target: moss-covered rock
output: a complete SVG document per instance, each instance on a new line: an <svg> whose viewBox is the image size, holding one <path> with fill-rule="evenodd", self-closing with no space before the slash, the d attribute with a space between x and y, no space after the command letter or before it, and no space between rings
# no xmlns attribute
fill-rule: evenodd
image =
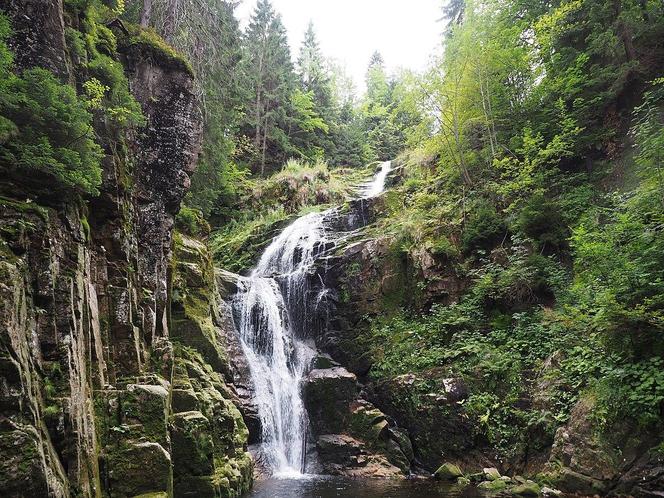
<svg viewBox="0 0 664 498"><path fill-rule="evenodd" d="M116 446L110 446L105 448L102 462L105 469L105 480L108 485L107 491L109 496L132 496L149 493L171 493L172 471L170 454L158 443L152 442L126 441Z"/></svg>
<svg viewBox="0 0 664 498"><path fill-rule="evenodd" d="M171 317L171 338L200 352L208 363L219 372L228 372L228 362L218 330L219 324L215 322L215 312L218 296L215 278L215 272L208 249L202 242L178 233L174 238L174 254L172 278Z"/></svg>
<svg viewBox="0 0 664 498"><path fill-rule="evenodd" d="M38 434L32 427L20 428L13 425L0 432L0 475L0 490L7 496L47 496L49 492L49 478L45 471L44 466L41 443Z"/></svg>
<svg viewBox="0 0 664 498"><path fill-rule="evenodd" d="M510 491L513 495L525 497L535 497L540 496L541 493L540 486L536 483L532 481L526 481L525 483L519 484L510 488ZM493 481L496 482L501 482L499 481Z"/></svg>
<svg viewBox="0 0 664 498"><path fill-rule="evenodd" d="M463 473L460 468L456 465L449 462L446 462L438 468L434 474L434 477L439 480L450 481L456 480L458 478L463 476Z"/></svg>
<svg viewBox="0 0 664 498"><path fill-rule="evenodd" d="M484 468L483 471L484 475L487 480L493 481L501 478L501 475L499 471L494 467L487 467L489 468Z"/></svg>
<svg viewBox="0 0 664 498"><path fill-rule="evenodd" d="M235 404L236 399L224 380L223 376L209 365L199 352L189 347L176 343L174 350L175 364L173 379L173 401L174 413L172 417L171 431L174 467L174 497L237 497L248 490L252 482L253 463L247 451L248 431L241 415Z"/></svg>
<svg viewBox="0 0 664 498"><path fill-rule="evenodd" d="M506 489L508 485L505 481L499 480L493 480L481 482L477 487L482 490L493 492L501 491Z"/></svg>
<svg viewBox="0 0 664 498"><path fill-rule="evenodd" d="M214 469L213 451L214 447L210 422L203 414L197 411L177 413L171 418L171 435L173 443L173 456L175 479L182 475L211 475Z"/></svg>
<svg viewBox="0 0 664 498"><path fill-rule="evenodd" d="M349 403L356 397L358 389L356 376L340 366L332 368L312 370L306 379L303 390L306 403L314 430L320 434L342 432L346 428L350 415Z"/></svg>

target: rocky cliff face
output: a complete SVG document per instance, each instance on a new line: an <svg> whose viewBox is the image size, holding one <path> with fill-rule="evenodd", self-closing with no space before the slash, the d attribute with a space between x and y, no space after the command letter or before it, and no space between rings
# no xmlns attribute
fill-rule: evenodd
<svg viewBox="0 0 664 498"><path fill-rule="evenodd" d="M95 132L105 150L101 195L88 200L43 194L46 186L34 178L3 183L0 202L0 418L0 493L4 496L131 496L153 492L158 496L236 496L251 483L251 462L245 450L247 430L233 403L235 398L224 377L226 361L215 336L223 324L214 314L214 280L206 251L194 243L180 240L178 264L172 264L173 223L196 163L201 137L201 121L189 68L151 46L137 41L119 45L117 59L122 63L132 92L147 120L142 128L119 132L101 120L95 120ZM53 71L64 82L77 83L65 35L67 27L61 1L38 2L14 0L0 3L14 23L12 43L19 69L40 66ZM125 34L118 29L119 41Z"/></svg>

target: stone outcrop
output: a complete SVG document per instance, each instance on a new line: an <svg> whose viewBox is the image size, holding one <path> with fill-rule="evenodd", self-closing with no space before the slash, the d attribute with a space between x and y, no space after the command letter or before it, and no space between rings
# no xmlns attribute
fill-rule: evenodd
<svg viewBox="0 0 664 498"><path fill-rule="evenodd" d="M304 399L309 415L319 460L325 472L330 474L358 477L393 477L407 475L410 471L413 454L412 446L407 432L399 428L373 405L360 397L356 376L337 364L323 358L315 361L318 367L310 372L304 383Z"/></svg>
<svg viewBox="0 0 664 498"><path fill-rule="evenodd" d="M199 150L202 124L189 69L155 47L138 42L118 44L117 60L123 64L131 91L143 110L145 125L120 131L97 119L94 130L105 150L100 195L90 199L49 194L41 178L10 178L0 186L0 496L115 497L149 494L153 496L238 496L250 485L252 464L246 449L247 429L238 410L223 339L230 317L222 315L212 266L205 247L190 239L180 237L175 263L172 259L174 217L188 188ZM1 5L12 19L15 34L10 41L19 68L42 66L52 71L64 82L79 82L65 39L67 18L61 1L8 0ZM118 41L126 35L118 29Z"/></svg>
<svg viewBox="0 0 664 498"><path fill-rule="evenodd" d="M469 420L464 415L461 404L469 394L463 383L457 379L446 379L445 392L429 393L421 393L418 384L423 380L412 374L408 374L396 377L390 380L369 386L369 399L399 422L409 433L415 449L415 456L420 466L434 471L442 462L443 458L452 460L464 467L469 464L476 466L489 466L493 463L481 454L482 441L478 439Z"/></svg>
<svg viewBox="0 0 664 498"><path fill-rule="evenodd" d="M557 430L546 469L552 482L562 491L590 495L631 496L656 496L664 487L664 457L661 452L661 434L643 432L628 422L618 424L613 429L613 440L599 437L592 414L593 400L586 397L580 399L571 412L569 422Z"/></svg>

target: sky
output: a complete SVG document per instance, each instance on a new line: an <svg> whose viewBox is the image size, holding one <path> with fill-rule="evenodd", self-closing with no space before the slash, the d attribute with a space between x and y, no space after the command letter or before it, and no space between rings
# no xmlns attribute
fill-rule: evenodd
<svg viewBox="0 0 664 498"><path fill-rule="evenodd" d="M437 21L441 16L443 0L272 0L273 7L280 14L288 32L291 51L295 60L309 20L313 22L323 54L342 63L352 77L360 94L364 91L364 77L370 56L376 49L383 55L388 72L395 72L399 67L420 71L425 69L431 56L441 44L443 27L442 23ZM236 12L244 29L256 5L256 0L243 0Z"/></svg>

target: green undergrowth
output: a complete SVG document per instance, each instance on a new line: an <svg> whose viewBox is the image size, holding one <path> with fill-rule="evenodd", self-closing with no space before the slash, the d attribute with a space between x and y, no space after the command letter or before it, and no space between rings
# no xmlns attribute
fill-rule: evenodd
<svg viewBox="0 0 664 498"><path fill-rule="evenodd" d="M269 241L285 223L289 218L283 209L278 209L245 221L232 221L216 232L211 235L210 246L217 264L230 271L237 272L250 268L256 261L261 251Z"/></svg>
<svg viewBox="0 0 664 498"><path fill-rule="evenodd" d="M636 110L632 135L638 144L635 154L628 150L618 159L599 162L592 172L547 172L547 181L526 195L506 180L477 184L474 191L459 190L446 174L424 165L421 156L405 157L404 181L398 190L386 196L386 215L369 231L393 236L395 250L405 253L416 266L425 251L439 268L464 286L459 298L448 305L435 304L429 309L407 307L391 318L387 314L371 319L370 328L360 338L373 363L369 377L378 382L411 373L417 374L418 388L424 392L443 391L442 378L462 377L471 392L461 407L476 429L502 457L511 458L523 453L528 445L550 446L556 428L567 422L574 405L583 397L594 400L591 417L596 433L609 437L619 427L636 427L644 431L656 431L664 418L664 234L664 183L659 168L664 141L660 113L646 111L662 101L664 84L659 82L646 95L644 105ZM628 184L616 185L607 181L616 167L633 169ZM418 285L425 291L430 282L419 277Z"/></svg>
<svg viewBox="0 0 664 498"><path fill-rule="evenodd" d="M269 177L248 181L246 193L244 197L243 205L248 209L260 212L282 208L289 214L293 214L309 206L341 204L355 195L357 185L371 175L370 171L362 169L344 168L329 168L325 162L318 161L313 163L297 160L289 160L280 171Z"/></svg>
<svg viewBox="0 0 664 498"><path fill-rule="evenodd" d="M340 205L356 195L357 186L371 175L371 170L338 168L330 169L325 162L309 163L290 159L281 171L269 177L250 180L244 179L240 203L229 220L223 226L212 233L210 243L216 263L225 269L236 272L248 269L255 264L261 252L273 237L289 222L310 212L324 209L332 205Z"/></svg>

